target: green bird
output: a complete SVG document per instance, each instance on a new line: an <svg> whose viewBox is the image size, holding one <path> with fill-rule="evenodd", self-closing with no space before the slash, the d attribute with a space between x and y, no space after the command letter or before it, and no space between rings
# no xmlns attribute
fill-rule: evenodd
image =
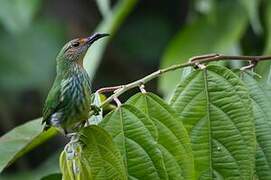
<svg viewBox="0 0 271 180"><path fill-rule="evenodd" d="M57 56L56 61L57 61L56 76L52 87L48 95L44 105L43 112L43 119L42 123L45 124L44 130L46 130L52 126L56 127L60 130L66 135L70 131L74 131L86 122L89 117L89 113L92 107L91 102L91 84L90 79L86 71L83 66L83 59L85 55L88 48L97 40L103 37L108 36L108 34L103 34L98 33L86 38L80 38L74 39L67 43L66 43Z"/></svg>

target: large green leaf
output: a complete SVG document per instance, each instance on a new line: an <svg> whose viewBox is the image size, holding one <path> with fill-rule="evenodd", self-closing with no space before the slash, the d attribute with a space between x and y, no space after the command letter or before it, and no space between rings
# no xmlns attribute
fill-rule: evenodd
<svg viewBox="0 0 271 180"><path fill-rule="evenodd" d="M259 179L267 180L271 178L271 104L270 91L266 90L263 84L261 84L254 79L252 75L246 73L242 74L243 80L247 86L249 90L252 101L253 108L254 114L255 126L257 142L256 161L256 173Z"/></svg>
<svg viewBox="0 0 271 180"><path fill-rule="evenodd" d="M173 64L181 63L185 63L190 57L197 55L212 53L227 53L239 40L244 31L247 24L247 17L244 12L243 7L242 9L237 1L221 1L214 14L214 17L204 16L189 24L184 27L172 40L169 44L164 53L161 63L161 67L167 67ZM180 81L181 73L177 71L163 76L160 78L159 87L163 94L169 97L173 91L176 86L176 82Z"/></svg>
<svg viewBox="0 0 271 180"><path fill-rule="evenodd" d="M196 173L196 178L209 179L215 178L242 179L252 179L254 167L254 157L256 146L254 129L254 125L252 117L252 107L248 92L238 77L238 76L226 68L219 66L210 65L206 69L194 71L182 82L178 86L172 99L171 104L174 109L178 112L190 136L194 154Z"/></svg>
<svg viewBox="0 0 271 180"><path fill-rule="evenodd" d="M127 178L126 172L122 158L117 146L113 143L112 138L106 131L95 125L85 127L80 133L79 141L75 142L70 142L65 148L60 157L60 166L61 170L64 180L108 180L115 179L122 180L126 180Z"/></svg>
<svg viewBox="0 0 271 180"><path fill-rule="evenodd" d="M194 179L194 164L191 146L190 144L189 137L181 121L175 111L159 97L154 94L150 93L138 93L138 94L129 99L128 103L133 105L139 109L143 110L146 115L151 119L152 119L156 126L158 131L158 141L159 147L163 154L163 157L166 169L168 175L168 179L174 179L178 180L183 179Z"/></svg>
<svg viewBox="0 0 271 180"><path fill-rule="evenodd" d="M37 119L32 121L31 121L24 124L15 128L11 131L4 135L0 138L0 173L7 166L14 162L17 159L37 146L55 135L56 135L57 131L56 130L52 128L47 131L43 132L42 131L43 127L41 123L41 119Z"/></svg>
<svg viewBox="0 0 271 180"><path fill-rule="evenodd" d="M142 112L133 106L129 105L123 105L114 111L108 114L101 123L100 125L108 131L112 136L114 141L118 146L121 152L124 161L127 168L128 174L129 179L149 179L147 180L156 179L167 179L167 175L164 164L163 159L163 155L157 143L158 135L157 129L153 121L150 119Z"/></svg>
<svg viewBox="0 0 271 180"><path fill-rule="evenodd" d="M113 37L117 30L136 4L138 0L119 0L112 10L110 15L105 16L103 20L96 29L95 31L98 32L105 33L109 33L111 38ZM91 79L93 79L97 68L104 52L107 44L108 44L110 38L105 38L98 43L94 43L88 51L85 57L84 58L84 66L86 69Z"/></svg>

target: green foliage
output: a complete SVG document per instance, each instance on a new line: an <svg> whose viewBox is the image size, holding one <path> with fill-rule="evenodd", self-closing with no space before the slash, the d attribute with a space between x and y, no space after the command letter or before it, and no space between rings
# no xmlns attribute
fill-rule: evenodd
<svg viewBox="0 0 271 180"><path fill-rule="evenodd" d="M17 159L25 154L31 150L49 139L56 134L56 130L52 128L46 132L42 132L43 127L41 124L41 119L38 119L34 120L17 127L11 131L0 138L0 151L3 155L0 156L0 172L2 172L4 168L12 163Z"/></svg>
<svg viewBox="0 0 271 180"><path fill-rule="evenodd" d="M181 122L172 108L156 95L147 93L149 94L138 94L132 97L128 102L106 116L100 125L106 129L112 136L122 153L127 170L129 178L144 179L194 179L194 168L193 157L187 133ZM158 108L162 111L157 111Z"/></svg>
<svg viewBox="0 0 271 180"><path fill-rule="evenodd" d="M192 152L188 135L180 119L174 110L160 98L154 94L150 93L144 94L140 93L130 98L128 103L140 109L154 122L157 129L158 136L157 136L156 140L161 151L163 155L163 160L165 165L165 169L168 177L168 179L194 179L194 164Z"/></svg>
<svg viewBox="0 0 271 180"><path fill-rule="evenodd" d="M153 121L147 117L140 111L136 108L130 105L123 105L116 110L108 114L100 124L104 129L110 133L114 141L117 145L123 157L124 162L127 168L128 176L131 179L165 179L166 175L165 166L164 166L162 153L157 144L157 138L158 134L157 130Z"/></svg>
<svg viewBox="0 0 271 180"><path fill-rule="evenodd" d="M271 110L270 112L271 103L270 88L268 88L264 85L256 81L252 74L245 73L241 75L243 80L247 86L249 90L250 96L252 101L254 118L255 123L256 137L257 142L256 161L256 174L259 179L271 179L271 142L270 144L271 136Z"/></svg>
<svg viewBox="0 0 271 180"><path fill-rule="evenodd" d="M113 144L112 138L106 131L99 127L95 125L84 128L80 133L78 142L70 142L65 148L60 157L60 166L64 179L67 180L73 179L78 180L108 180L115 179L122 180L126 180L126 171L119 151L114 143Z"/></svg>
<svg viewBox="0 0 271 180"><path fill-rule="evenodd" d="M181 82L178 86L170 103L178 113L186 128L190 136L195 159L196 178L200 178L215 179L221 177L225 178L252 179L254 166L255 140L254 128L252 114L252 108L248 93L245 87L236 75L228 69L218 66L209 66L205 69L192 72L183 82Z"/></svg>

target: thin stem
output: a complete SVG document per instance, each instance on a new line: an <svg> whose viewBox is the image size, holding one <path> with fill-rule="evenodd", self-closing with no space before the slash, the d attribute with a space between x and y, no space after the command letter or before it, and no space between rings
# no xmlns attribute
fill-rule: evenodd
<svg viewBox="0 0 271 180"><path fill-rule="evenodd" d="M119 86L105 87L97 90L98 93L102 93L111 92L121 88L122 86L121 85Z"/></svg>
<svg viewBox="0 0 271 180"><path fill-rule="evenodd" d="M193 66L197 66L200 64L207 63L215 61L219 61L224 60L222 61L228 60L235 61L233 60L243 61L247 61L254 62L255 64L261 61L270 60L271 56L229 56L217 54L212 54L208 55L196 56L189 59L189 62L186 63L173 65L163 69L158 70L140 79L130 83L123 85L111 87L103 88L97 91L100 92L110 92L114 91L114 93L103 102L100 106L101 108L103 107L122 94L131 89L137 87L139 87L152 80L158 77L162 74L179 69L186 67Z"/></svg>

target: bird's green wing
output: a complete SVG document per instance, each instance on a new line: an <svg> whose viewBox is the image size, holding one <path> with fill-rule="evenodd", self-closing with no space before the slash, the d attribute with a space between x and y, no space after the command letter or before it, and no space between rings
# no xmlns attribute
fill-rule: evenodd
<svg viewBox="0 0 271 180"><path fill-rule="evenodd" d="M61 91L60 84L55 81L52 88L51 89L49 93L45 102L45 104L43 110L43 119L42 123L48 122L52 114L56 112L60 104L60 99Z"/></svg>

